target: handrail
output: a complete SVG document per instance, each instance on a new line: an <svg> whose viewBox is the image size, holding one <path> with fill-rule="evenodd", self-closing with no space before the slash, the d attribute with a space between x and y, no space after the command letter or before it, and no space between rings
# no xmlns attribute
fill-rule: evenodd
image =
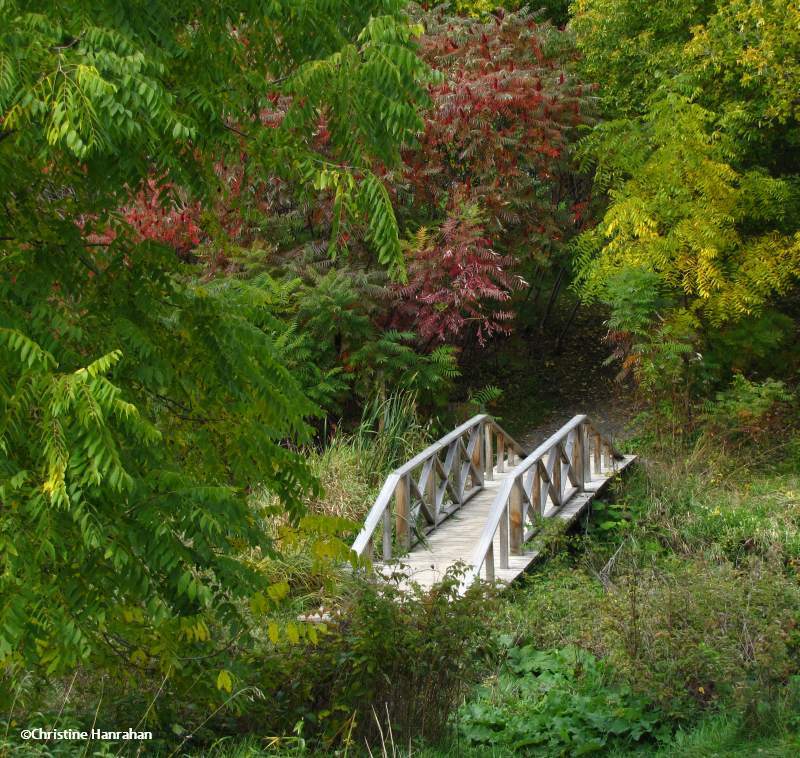
<svg viewBox="0 0 800 758"><path fill-rule="evenodd" d="M493 478L495 468L500 472L505 471L505 466L514 464L516 455L524 455L523 448L488 414L478 414L456 428L389 474L366 518L363 526L352 546L352 550L360 556L372 551L372 543L379 524L383 521L382 551L384 560L391 559L393 542L402 550L411 547L413 537L418 531L416 522L421 515L425 521L422 531L430 532L484 488L484 480ZM394 496L395 503L395 523L393 529L390 504ZM414 475L414 470L422 466L418 480ZM449 494L452 502L449 506L444 500ZM445 456L444 462L439 458L443 452Z"/></svg>
<svg viewBox="0 0 800 758"><path fill-rule="evenodd" d="M443 437L433 443L420 453L398 468L393 471L390 475L395 474L399 476L409 472L414 468L433 454L440 451L454 440L461 436L464 432L490 416L488 414L477 414Z"/></svg>
<svg viewBox="0 0 800 758"><path fill-rule="evenodd" d="M592 475L592 462L596 473L602 473L603 452L609 460L620 459L624 457L594 426L586 415L577 415L541 444L512 470L495 497L485 526L474 552L462 584L464 588L480 575L481 567L486 564L487 579L494 580L494 536L500 528L500 568L508 568L508 553L519 553L526 538L524 523L529 507L534 506L543 517L546 502L549 497L557 509L578 492L583 492ZM562 477L565 465L568 479L575 487L568 493L562 492ZM526 487L524 478L535 466L535 471L530 478L530 488ZM542 479L548 485L542 493ZM568 451L564 449L564 442L571 445ZM550 456L547 464L542 463L546 456Z"/></svg>

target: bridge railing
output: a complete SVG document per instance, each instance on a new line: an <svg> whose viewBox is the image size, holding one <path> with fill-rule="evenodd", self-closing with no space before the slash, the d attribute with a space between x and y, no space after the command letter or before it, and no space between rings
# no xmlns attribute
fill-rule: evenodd
<svg viewBox="0 0 800 758"><path fill-rule="evenodd" d="M495 470L501 473L514 466L525 451L489 414L478 414L434 443L388 476L365 521L364 526L351 547L359 555L374 556L376 539L380 542L380 558L386 562L395 555L405 553L484 488L485 481L493 478Z"/></svg>
<svg viewBox="0 0 800 758"><path fill-rule="evenodd" d="M495 577L495 562L498 557L500 569L509 568L509 555L521 554L523 545L537 530L541 518L553 515L574 496L590 487L593 478L607 475L615 470L617 461L623 458L610 441L599 432L585 415L578 415L539 446L513 469L496 496L480 539L472 556L471 567L465 583L481 575L482 568L486 580L493 581ZM499 557L494 555L495 537L499 529Z"/></svg>

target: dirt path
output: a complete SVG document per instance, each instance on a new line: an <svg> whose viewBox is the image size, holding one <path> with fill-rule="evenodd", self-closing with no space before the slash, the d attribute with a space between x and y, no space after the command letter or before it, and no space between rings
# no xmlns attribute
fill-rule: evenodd
<svg viewBox="0 0 800 758"><path fill-rule="evenodd" d="M503 397L490 411L500 418L502 424L527 450L532 450L575 415L581 413L588 415L603 432L618 440L632 435L631 423L637 413L631 388L616 381L617 366L604 365L611 349L605 341L606 327L603 316L588 308L581 309L558 348L551 336L558 333L562 316L557 313L553 318L553 328L542 334L535 328L527 330L521 328L486 354L470 368L471 387L494 385L503 388Z"/></svg>
<svg viewBox="0 0 800 758"><path fill-rule="evenodd" d="M615 441L623 440L633 434L632 424L636 414L629 397L610 395L602 398L581 398L552 410L541 422L522 435L518 439L525 449L531 451L549 437L574 416L582 413L588 415L600 431Z"/></svg>

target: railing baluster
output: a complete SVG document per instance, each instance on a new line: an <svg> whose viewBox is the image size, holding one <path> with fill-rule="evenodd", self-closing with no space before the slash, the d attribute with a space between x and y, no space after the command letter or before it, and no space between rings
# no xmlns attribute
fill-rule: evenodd
<svg viewBox="0 0 800 758"><path fill-rule="evenodd" d="M483 458L484 452L483 435L484 423L473 429L469 442L472 446L471 461L472 468L470 470L473 487L483 487L484 481L484 473Z"/></svg>
<svg viewBox="0 0 800 758"><path fill-rule="evenodd" d="M591 464L588 437L588 428L586 424L581 424L580 429L581 464L581 473L582 491L586 486L592 479L591 470Z"/></svg>
<svg viewBox="0 0 800 758"><path fill-rule="evenodd" d="M434 526L438 524L438 506L436 494L437 493L436 480L436 469L433 459L431 462L430 472L426 484L426 496L430 503L431 512L433 516Z"/></svg>
<svg viewBox="0 0 800 758"><path fill-rule="evenodd" d="M499 473L505 473L505 442L504 435L499 434L497 440L497 469Z"/></svg>
<svg viewBox="0 0 800 758"><path fill-rule="evenodd" d="M493 543L490 543L485 556L485 565L486 579L490 582L494 581L495 577L494 552Z"/></svg>
<svg viewBox="0 0 800 758"><path fill-rule="evenodd" d="M485 444L485 480L493 480L493 457L492 434L492 427L488 422L485 426L485 434L484 438Z"/></svg>
<svg viewBox="0 0 800 758"><path fill-rule="evenodd" d="M553 492L551 496L554 501L554 506L558 508L562 506L562 493L561 470L561 466L562 462L561 457L561 444L557 443L554 447L553 450L555 454L555 461L552 474Z"/></svg>
<svg viewBox="0 0 800 758"><path fill-rule="evenodd" d="M410 543L410 539L411 529L409 507L410 509L410 488L407 474L400 479L395 492L395 513L397 542L399 547L403 550L408 550Z"/></svg>
<svg viewBox="0 0 800 758"><path fill-rule="evenodd" d="M507 569L509 566L509 538L508 515L508 506L507 504L500 518L499 530L500 564L500 569Z"/></svg>
<svg viewBox="0 0 800 758"><path fill-rule="evenodd" d="M462 481L461 472L462 459L460 439L453 443L455 447L452 467L451 471L453 476L454 488L457 494L457 502L459 506L463 504L463 497L465 482Z"/></svg>
<svg viewBox="0 0 800 758"><path fill-rule="evenodd" d="M595 431L593 438L593 453L595 472L596 476L602 474L602 469L601 436L599 432Z"/></svg>
<svg viewBox="0 0 800 758"><path fill-rule="evenodd" d="M522 486L520 480L516 479L510 494L510 508L509 512L510 530L510 550L512 554L517 555L522 554L522 545L524 541L524 525L522 501Z"/></svg>
<svg viewBox="0 0 800 758"><path fill-rule="evenodd" d="M536 499L534 500L537 517L543 517L544 515L546 504L546 497L542 497L542 479L540 471L543 466L541 459L535 464L535 471L532 490L535 494Z"/></svg>
<svg viewBox="0 0 800 758"><path fill-rule="evenodd" d="M387 507L383 514L383 558L385 562L391 560L392 554L392 529L391 510Z"/></svg>

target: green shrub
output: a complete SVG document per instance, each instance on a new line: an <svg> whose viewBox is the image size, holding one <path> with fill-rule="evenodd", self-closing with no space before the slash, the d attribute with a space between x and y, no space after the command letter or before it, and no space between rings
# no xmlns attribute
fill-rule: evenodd
<svg viewBox="0 0 800 758"><path fill-rule="evenodd" d="M781 413L794 398L783 382L770 379L760 382L754 382L739 374L734 374L729 387L717 393L714 400L707 403L701 419L705 426L705 435L719 442L727 443L764 441L768 435L786 425L787 418Z"/></svg>
<svg viewBox="0 0 800 758"><path fill-rule="evenodd" d="M344 594L347 599L315 644L295 645L282 643L269 645L248 664L256 673L250 683L266 696L255 704L238 728L263 734L287 734L295 724L295 732L325 750L355 742L375 744L390 730L398 744L408 744L410 739L438 740L444 734L454 710L478 678L494 646L488 624L494 603L488 589L475 584L462 598L458 594L460 576L454 572L430 592L415 588L405 592L395 583L377 584L355 578Z"/></svg>
<svg viewBox="0 0 800 758"><path fill-rule="evenodd" d="M544 755L580 755L601 750L613 743L635 743L652 736L659 730L660 716L643 696L634 694L628 685L615 683L608 666L577 646L540 652L532 646L511 647L501 671L459 713L459 731L470 743L502 747Z"/></svg>
<svg viewBox="0 0 800 758"><path fill-rule="evenodd" d="M793 573L800 564L800 445L796 438L790 438L780 446L780 456L773 455L767 468L750 456L720 455L712 458L696 448L690 454L673 451L668 458L648 458L615 490L612 502L597 505L594 510L603 517L594 521L588 530L594 544L615 540L619 545L619 536L629 534L636 537L639 543L660 546L660 552L673 552L683 555L698 555L713 561L730 561L737 565L755 556L784 564ZM603 529L605 521L615 521L613 528Z"/></svg>
<svg viewBox="0 0 800 758"><path fill-rule="evenodd" d="M501 608L497 624L498 628L520 644L530 644L539 649L558 648L574 644L601 654L602 648L596 648L594 610L602 598L603 587L596 579L585 572L575 569L574 562L569 556L556 557L539 567L507 595Z"/></svg>
<svg viewBox="0 0 800 758"><path fill-rule="evenodd" d="M676 720L693 720L703 710L717 707L736 708L740 713L756 703L772 699L789 677L800 672L800 636L796 630L800 617L800 587L764 562L753 561L738 568L729 563L710 563L701 559L683 560L675 558L645 566L637 557L614 578L615 584L598 610L610 660L631 681L637 691L649 693L669 717Z"/></svg>

